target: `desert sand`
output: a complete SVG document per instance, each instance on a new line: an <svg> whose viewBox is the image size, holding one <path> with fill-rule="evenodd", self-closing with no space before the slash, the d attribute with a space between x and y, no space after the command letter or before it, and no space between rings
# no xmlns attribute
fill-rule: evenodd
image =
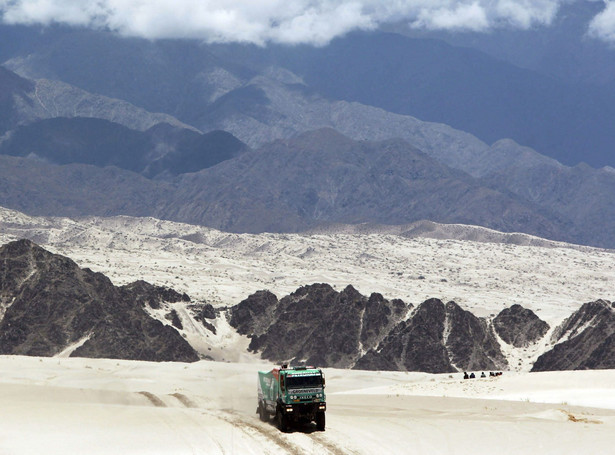
<svg viewBox="0 0 615 455"><path fill-rule="evenodd" d="M610 454L615 452L615 370L538 373L527 372L543 346L538 345L505 353L516 371L494 378L463 380L461 373L437 375L423 373L351 371L327 369L327 431L319 433L312 424L284 434L271 423L260 422L256 413L256 371L273 367L246 351L248 339L235 334L224 317L216 319L217 335L185 330L188 340L222 362L202 361L193 364L69 358L70 348L54 358L0 356L0 455L47 454L383 454ZM107 274L117 285L143 278L157 285L167 285L220 307L234 305L257 289L270 289L280 297L307 283L328 282L339 289L351 283L362 293L378 292L416 304L429 297L452 299L479 315L490 317L516 302L532 310L554 327L586 301L613 297L613 251L561 244L514 245L482 241L404 237L399 235L340 233L239 235L158 220L122 217L81 219L28 217L17 212L0 209L0 244L26 236L52 251L69 256L80 265ZM471 227L457 226L461 230L475 234Z"/></svg>
<svg viewBox="0 0 615 455"><path fill-rule="evenodd" d="M375 291L389 299L399 298L414 306L434 296L444 301L453 300L478 316L489 317L514 304L519 304L536 312L540 318L555 327L584 303L600 299L615 300L612 284L615 280L614 251L548 241L522 234L515 234L523 244L500 243L490 240L504 235L484 228L460 225L439 225L449 235L480 240L463 240L452 238L406 237L389 233L395 227L379 232L356 233L339 230L328 233L296 234L231 234L203 227L148 218L118 217L105 218L93 217L78 219L29 216L0 207L0 244L26 237L52 252L68 256L80 265L105 274L118 286L142 279L154 284L168 286L219 307L232 306L259 290L268 289L280 298L305 285L325 282L340 290L350 284L366 296Z"/></svg>
<svg viewBox="0 0 615 455"><path fill-rule="evenodd" d="M486 453L509 454L613 454L615 422L615 370L537 373L506 373L496 378L463 380L460 374L431 375L423 373L373 372L326 369L328 410L326 432L317 432L314 425L297 428L289 433L282 433L271 423L261 422L256 413L256 371L273 365L258 363L229 363L202 361L192 364L138 362L134 361L4 356L0 358L0 454L283 454L373 454L380 453L437 454L471 454Z"/></svg>

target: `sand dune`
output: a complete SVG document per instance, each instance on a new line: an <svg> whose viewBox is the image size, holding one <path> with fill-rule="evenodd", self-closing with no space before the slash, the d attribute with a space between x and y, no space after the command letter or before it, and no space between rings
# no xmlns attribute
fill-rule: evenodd
<svg viewBox="0 0 615 455"><path fill-rule="evenodd" d="M264 454L366 454L383 453L448 454L494 453L503 454L611 454L615 424L615 371L596 371L541 373L506 373L498 378L462 380L459 375L434 375L414 373L326 370L328 399L327 430L318 433L312 425L282 433L273 424L260 422L256 414L256 371L271 365L211 362L203 361L193 364L135 362L110 360L18 357L0 356L0 454Z"/></svg>

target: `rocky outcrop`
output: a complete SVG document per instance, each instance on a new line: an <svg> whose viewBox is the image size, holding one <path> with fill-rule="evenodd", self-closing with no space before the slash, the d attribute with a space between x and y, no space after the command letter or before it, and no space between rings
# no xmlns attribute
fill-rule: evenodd
<svg viewBox="0 0 615 455"><path fill-rule="evenodd" d="M593 302L586 303L576 312L559 326L555 331L553 341L558 343L549 351L540 356L534 364L532 371L572 370L585 369L608 369L615 368L615 305L607 300L598 300Z"/></svg>
<svg viewBox="0 0 615 455"><path fill-rule="evenodd" d="M104 275L80 268L70 259L47 251L28 240L21 240L7 244L0 248L0 306L2 310L0 325L0 353L25 355L52 356L72 347L72 356L114 358L159 361L197 361L199 356L174 328L150 317L144 310L144 305L159 302L167 297L184 299L174 291L140 282L118 288Z"/></svg>
<svg viewBox="0 0 615 455"><path fill-rule="evenodd" d="M274 312L279 303L277 297L272 293L266 290L261 290L251 295L232 308L229 324L241 334L246 335L257 336L263 334L273 322L274 318Z"/></svg>
<svg viewBox="0 0 615 455"><path fill-rule="evenodd" d="M350 285L339 293L328 284L314 284L302 288L279 300L268 291L259 291L231 309L230 323L241 333L253 337L248 349L260 353L263 358L279 362L292 360L332 367L380 370L423 371L436 373L457 371L461 369L504 369L507 364L494 335L485 321L462 309L452 301L446 305L436 298L424 302L408 317L412 307L398 299L388 300L376 292L366 298Z"/></svg>
<svg viewBox="0 0 615 455"><path fill-rule="evenodd" d="M146 305L154 309L160 309L162 302L174 303L177 302L191 302L190 297L185 293L180 294L173 289L166 287L152 285L142 280L137 281L120 287L120 289L128 299L130 298L143 307Z"/></svg>
<svg viewBox="0 0 615 455"><path fill-rule="evenodd" d="M524 308L520 305L516 304L508 308L501 311L493 321L493 326L496 332L503 341L515 347L520 348L526 347L544 337L550 328L548 324L540 319L533 311Z"/></svg>
<svg viewBox="0 0 615 455"><path fill-rule="evenodd" d="M446 316L444 304L439 299L430 299L419 305L413 314L411 318L398 324L384 340L375 348L371 350L356 363L354 368L359 369L440 372L452 372L456 370L451 363L447 353L443 338Z"/></svg>
<svg viewBox="0 0 615 455"><path fill-rule="evenodd" d="M435 373L453 372L458 370L501 369L506 368L507 362L485 321L462 309L455 302L449 302L445 305L438 299L429 299L418 306L412 317L396 326L377 348L370 351L357 362L354 369L385 370L420 371Z"/></svg>
<svg viewBox="0 0 615 455"><path fill-rule="evenodd" d="M215 334L217 333L217 329L212 323L218 316L218 312L211 304L205 303L198 303L187 306L192 313L195 320L200 322L203 326Z"/></svg>
<svg viewBox="0 0 615 455"><path fill-rule="evenodd" d="M320 365L344 368L352 366L360 356L364 350L376 345L397 321L407 313L408 307L400 300L387 301L378 293L366 298L350 285L339 293L327 284L314 284L309 286L305 286L278 301L271 293L261 292L251 296L232 310L231 323L242 333L248 333L250 327L258 328L249 346L250 350L260 352L263 358L279 361L292 359Z"/></svg>
<svg viewBox="0 0 615 455"><path fill-rule="evenodd" d="M452 302L429 299L415 308L398 299L388 300L376 292L366 297L351 286L339 291L327 284L307 285L280 299L268 291L258 291L230 309L217 309L207 303L192 303L188 295L140 281L116 288L105 275L80 268L68 258L48 252L26 239L6 244L0 248L0 354L51 356L59 354L78 356L164 361L170 360L193 361L200 357L178 332L203 333L193 322L198 321L215 334L220 313L228 314L229 322L238 332L251 338L249 349L274 362L303 361L328 367L382 370L420 371L433 373L507 369L507 362L498 344L497 334L514 348L521 349L543 338L549 327L533 313L516 305L501 312L491 325ZM605 299L585 304L553 332L553 348L538 358L532 371L615 368L615 305Z"/></svg>
<svg viewBox="0 0 615 455"><path fill-rule="evenodd" d="M462 370L482 370L503 369L507 368L507 362L493 333L483 318L478 318L470 312L463 309L454 302L447 302L446 307L445 345L452 363Z"/></svg>

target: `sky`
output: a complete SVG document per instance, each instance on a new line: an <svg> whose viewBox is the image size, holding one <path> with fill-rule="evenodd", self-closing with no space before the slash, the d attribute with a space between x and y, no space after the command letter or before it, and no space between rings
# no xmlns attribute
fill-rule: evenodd
<svg viewBox="0 0 615 455"><path fill-rule="evenodd" d="M59 24L112 30L123 35L150 39L173 38L191 38L212 42L246 42L259 44L276 43L325 45L332 39L354 30L373 30L386 23L405 21L411 27L422 29L472 31L484 32L503 27L523 29L549 26L557 16L563 2L598 1L605 3L605 7L588 25L588 37L615 43L615 0L365 0L0 0L0 17L5 24Z"/></svg>

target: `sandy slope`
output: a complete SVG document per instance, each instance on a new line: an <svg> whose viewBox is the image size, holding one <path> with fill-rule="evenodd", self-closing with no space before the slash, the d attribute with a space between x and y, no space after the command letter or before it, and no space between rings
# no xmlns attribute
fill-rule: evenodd
<svg viewBox="0 0 615 455"><path fill-rule="evenodd" d="M523 245L440 238L409 238L393 234L393 228L381 232L338 229L330 233L298 234L230 234L202 227L147 218L118 217L81 219L29 217L18 212L0 208L0 244L25 237L50 250L70 257L80 265L106 274L117 284L124 284L138 279L169 286L215 305L234 305L257 290L268 289L281 297L306 284L326 282L340 289L351 284L364 294L379 292L387 298L400 298L416 305L431 297L454 301L480 316L488 316L517 303L533 310L551 325L556 325L586 302L601 298L615 301L612 284L615 280L614 251L583 247L546 241L519 234L523 241L539 245ZM503 237L492 230L452 224L438 234L485 240Z"/></svg>
<svg viewBox="0 0 615 455"><path fill-rule="evenodd" d="M203 227L146 218L121 217L72 219L29 216L0 207L0 244L20 238L28 238L51 251L70 257L80 265L108 275L117 285L143 279L158 285L166 285L217 306L233 306L257 290L268 289L281 297L304 285L325 281L340 290L350 284L366 295L375 292L416 305L431 297L454 301L479 316L492 317L516 302L533 310L554 329L584 303L600 299L615 300L612 284L615 280L614 251L551 242L522 234L503 234L483 228L460 225L432 225L428 230L422 225L421 235L436 236L409 238L402 235L409 227L340 226L307 234L230 234ZM214 321L217 331L215 336L194 320L183 302L152 311L153 316L167 324L166 314L173 308L178 314L185 329L180 331L198 352L215 360L241 362L255 357L246 351L250 339L238 335L223 316ZM538 344L519 349L501 343L512 370L528 371L538 356L550 347L549 333Z"/></svg>
<svg viewBox="0 0 615 455"><path fill-rule="evenodd" d="M326 370L328 399L327 431L316 432L314 426L304 427L287 434L279 432L272 424L260 422L256 414L256 371L269 365L224 363L203 361L195 364L133 362L108 360L13 357L0 357L0 454L233 454L292 453L371 454L375 453L464 454L485 452L503 454L611 454L615 424L615 371L504 374L501 378L465 381L456 376L409 373Z"/></svg>

